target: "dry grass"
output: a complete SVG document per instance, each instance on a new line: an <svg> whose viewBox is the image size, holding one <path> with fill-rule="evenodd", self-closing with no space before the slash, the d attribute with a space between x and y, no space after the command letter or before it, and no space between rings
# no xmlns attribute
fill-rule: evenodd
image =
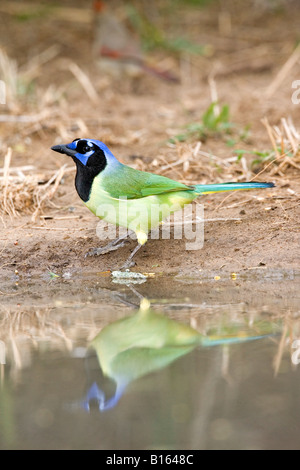
<svg viewBox="0 0 300 470"><path fill-rule="evenodd" d="M63 166L58 170L50 175L39 173L32 166L16 167L11 167L12 150L9 148L4 158L3 177L0 173L0 213L15 217L24 213L32 213L32 220L35 220L42 210L52 199L61 181L67 170L66 165ZM27 174L28 170L33 173Z"/></svg>
<svg viewBox="0 0 300 470"><path fill-rule="evenodd" d="M59 322L51 318L51 311L48 309L37 309L16 307L15 309L2 307L0 314L1 340L0 342L2 346L0 359L2 364L9 362L12 366L10 373L12 377L17 378L18 372L26 367L31 363L32 349L37 349L39 345L46 344L51 348L70 351L74 348L74 338L69 337L65 330Z"/></svg>
<svg viewBox="0 0 300 470"><path fill-rule="evenodd" d="M269 169L272 176L273 175L277 175L284 176L284 172L290 167L300 170L300 133L297 131L291 118L281 118L281 126L275 126L271 127L267 119L265 117L262 121L268 133L273 149L273 150L270 154L270 159L275 159L277 165Z"/></svg>

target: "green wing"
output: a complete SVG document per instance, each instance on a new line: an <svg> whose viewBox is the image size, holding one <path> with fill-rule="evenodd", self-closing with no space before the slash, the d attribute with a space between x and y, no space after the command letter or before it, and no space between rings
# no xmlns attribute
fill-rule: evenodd
<svg viewBox="0 0 300 470"><path fill-rule="evenodd" d="M101 184L104 190L108 192L112 197L117 198L125 197L128 199L135 199L177 191L189 191L194 189L181 183L180 183L163 176L158 175L133 169L133 168L124 165L118 167L118 171L111 174L106 178L104 173L101 179Z"/></svg>

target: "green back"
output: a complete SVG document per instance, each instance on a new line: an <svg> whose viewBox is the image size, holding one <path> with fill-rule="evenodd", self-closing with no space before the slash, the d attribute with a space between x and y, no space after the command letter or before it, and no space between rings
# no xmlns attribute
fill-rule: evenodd
<svg viewBox="0 0 300 470"><path fill-rule="evenodd" d="M124 165L118 167L118 171L110 174L108 178L104 171L101 177L101 185L104 190L108 192L111 197L118 198L136 199L144 197L178 191L191 191L193 188L163 176L137 170Z"/></svg>

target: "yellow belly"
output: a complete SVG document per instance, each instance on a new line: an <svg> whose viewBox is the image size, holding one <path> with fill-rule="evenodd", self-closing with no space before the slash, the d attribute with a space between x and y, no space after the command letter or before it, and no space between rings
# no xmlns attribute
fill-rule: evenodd
<svg viewBox="0 0 300 470"><path fill-rule="evenodd" d="M139 243L144 244L147 240L147 235L150 230L156 228L160 222L168 217L174 212L179 210L186 204L190 203L194 198L186 192L181 191L159 195L143 197L138 199L114 198L101 188L98 187L96 192L93 187L89 201L84 204L98 217L106 221L115 225L124 227L135 232L137 236Z"/></svg>

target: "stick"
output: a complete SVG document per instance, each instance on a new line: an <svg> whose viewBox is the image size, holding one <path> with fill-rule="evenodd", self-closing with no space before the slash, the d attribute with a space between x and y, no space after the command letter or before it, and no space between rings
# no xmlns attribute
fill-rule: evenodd
<svg viewBox="0 0 300 470"><path fill-rule="evenodd" d="M266 127L268 134L272 144L274 150L277 158L280 157L274 137L271 126L270 126L267 118L266 117L262 119L261 120L262 124Z"/></svg>
<svg viewBox="0 0 300 470"><path fill-rule="evenodd" d="M266 91L266 97L269 98L273 95L287 76L290 71L297 62L300 57L300 44L299 44L285 63L269 86Z"/></svg>
<svg viewBox="0 0 300 470"><path fill-rule="evenodd" d="M10 164L11 160L12 150L11 148L8 148L6 155L5 155L3 172L4 174L4 182L3 199L3 203L4 209L7 213L7 198L8 180Z"/></svg>
<svg viewBox="0 0 300 470"><path fill-rule="evenodd" d="M41 120L46 118L50 115L52 111L51 110L49 111L45 110L40 113L32 115L19 115L15 116L15 115L4 114L0 115L0 122L9 122L16 123L14 122L29 123L33 123L41 121Z"/></svg>
<svg viewBox="0 0 300 470"><path fill-rule="evenodd" d="M63 228L47 227L42 227L32 226L34 227L30 227L30 229L46 230L55 231L68 231L71 229L67 228Z"/></svg>
<svg viewBox="0 0 300 470"><path fill-rule="evenodd" d="M71 72L81 85L85 91L92 102L97 101L98 101L98 95L96 91L89 78L76 63L72 62L70 62L68 67Z"/></svg>
<svg viewBox="0 0 300 470"><path fill-rule="evenodd" d="M16 173L24 171L29 171L37 169L33 166L29 165L26 166L14 167L10 167L9 172L11 173L16 172ZM0 168L0 174L5 172L4 168Z"/></svg>
<svg viewBox="0 0 300 470"><path fill-rule="evenodd" d="M298 146L295 141L292 135L291 129L289 127L285 118L283 118L282 117L281 122L283 126L289 141L290 141L291 145L293 149L294 155L296 154L298 150Z"/></svg>

